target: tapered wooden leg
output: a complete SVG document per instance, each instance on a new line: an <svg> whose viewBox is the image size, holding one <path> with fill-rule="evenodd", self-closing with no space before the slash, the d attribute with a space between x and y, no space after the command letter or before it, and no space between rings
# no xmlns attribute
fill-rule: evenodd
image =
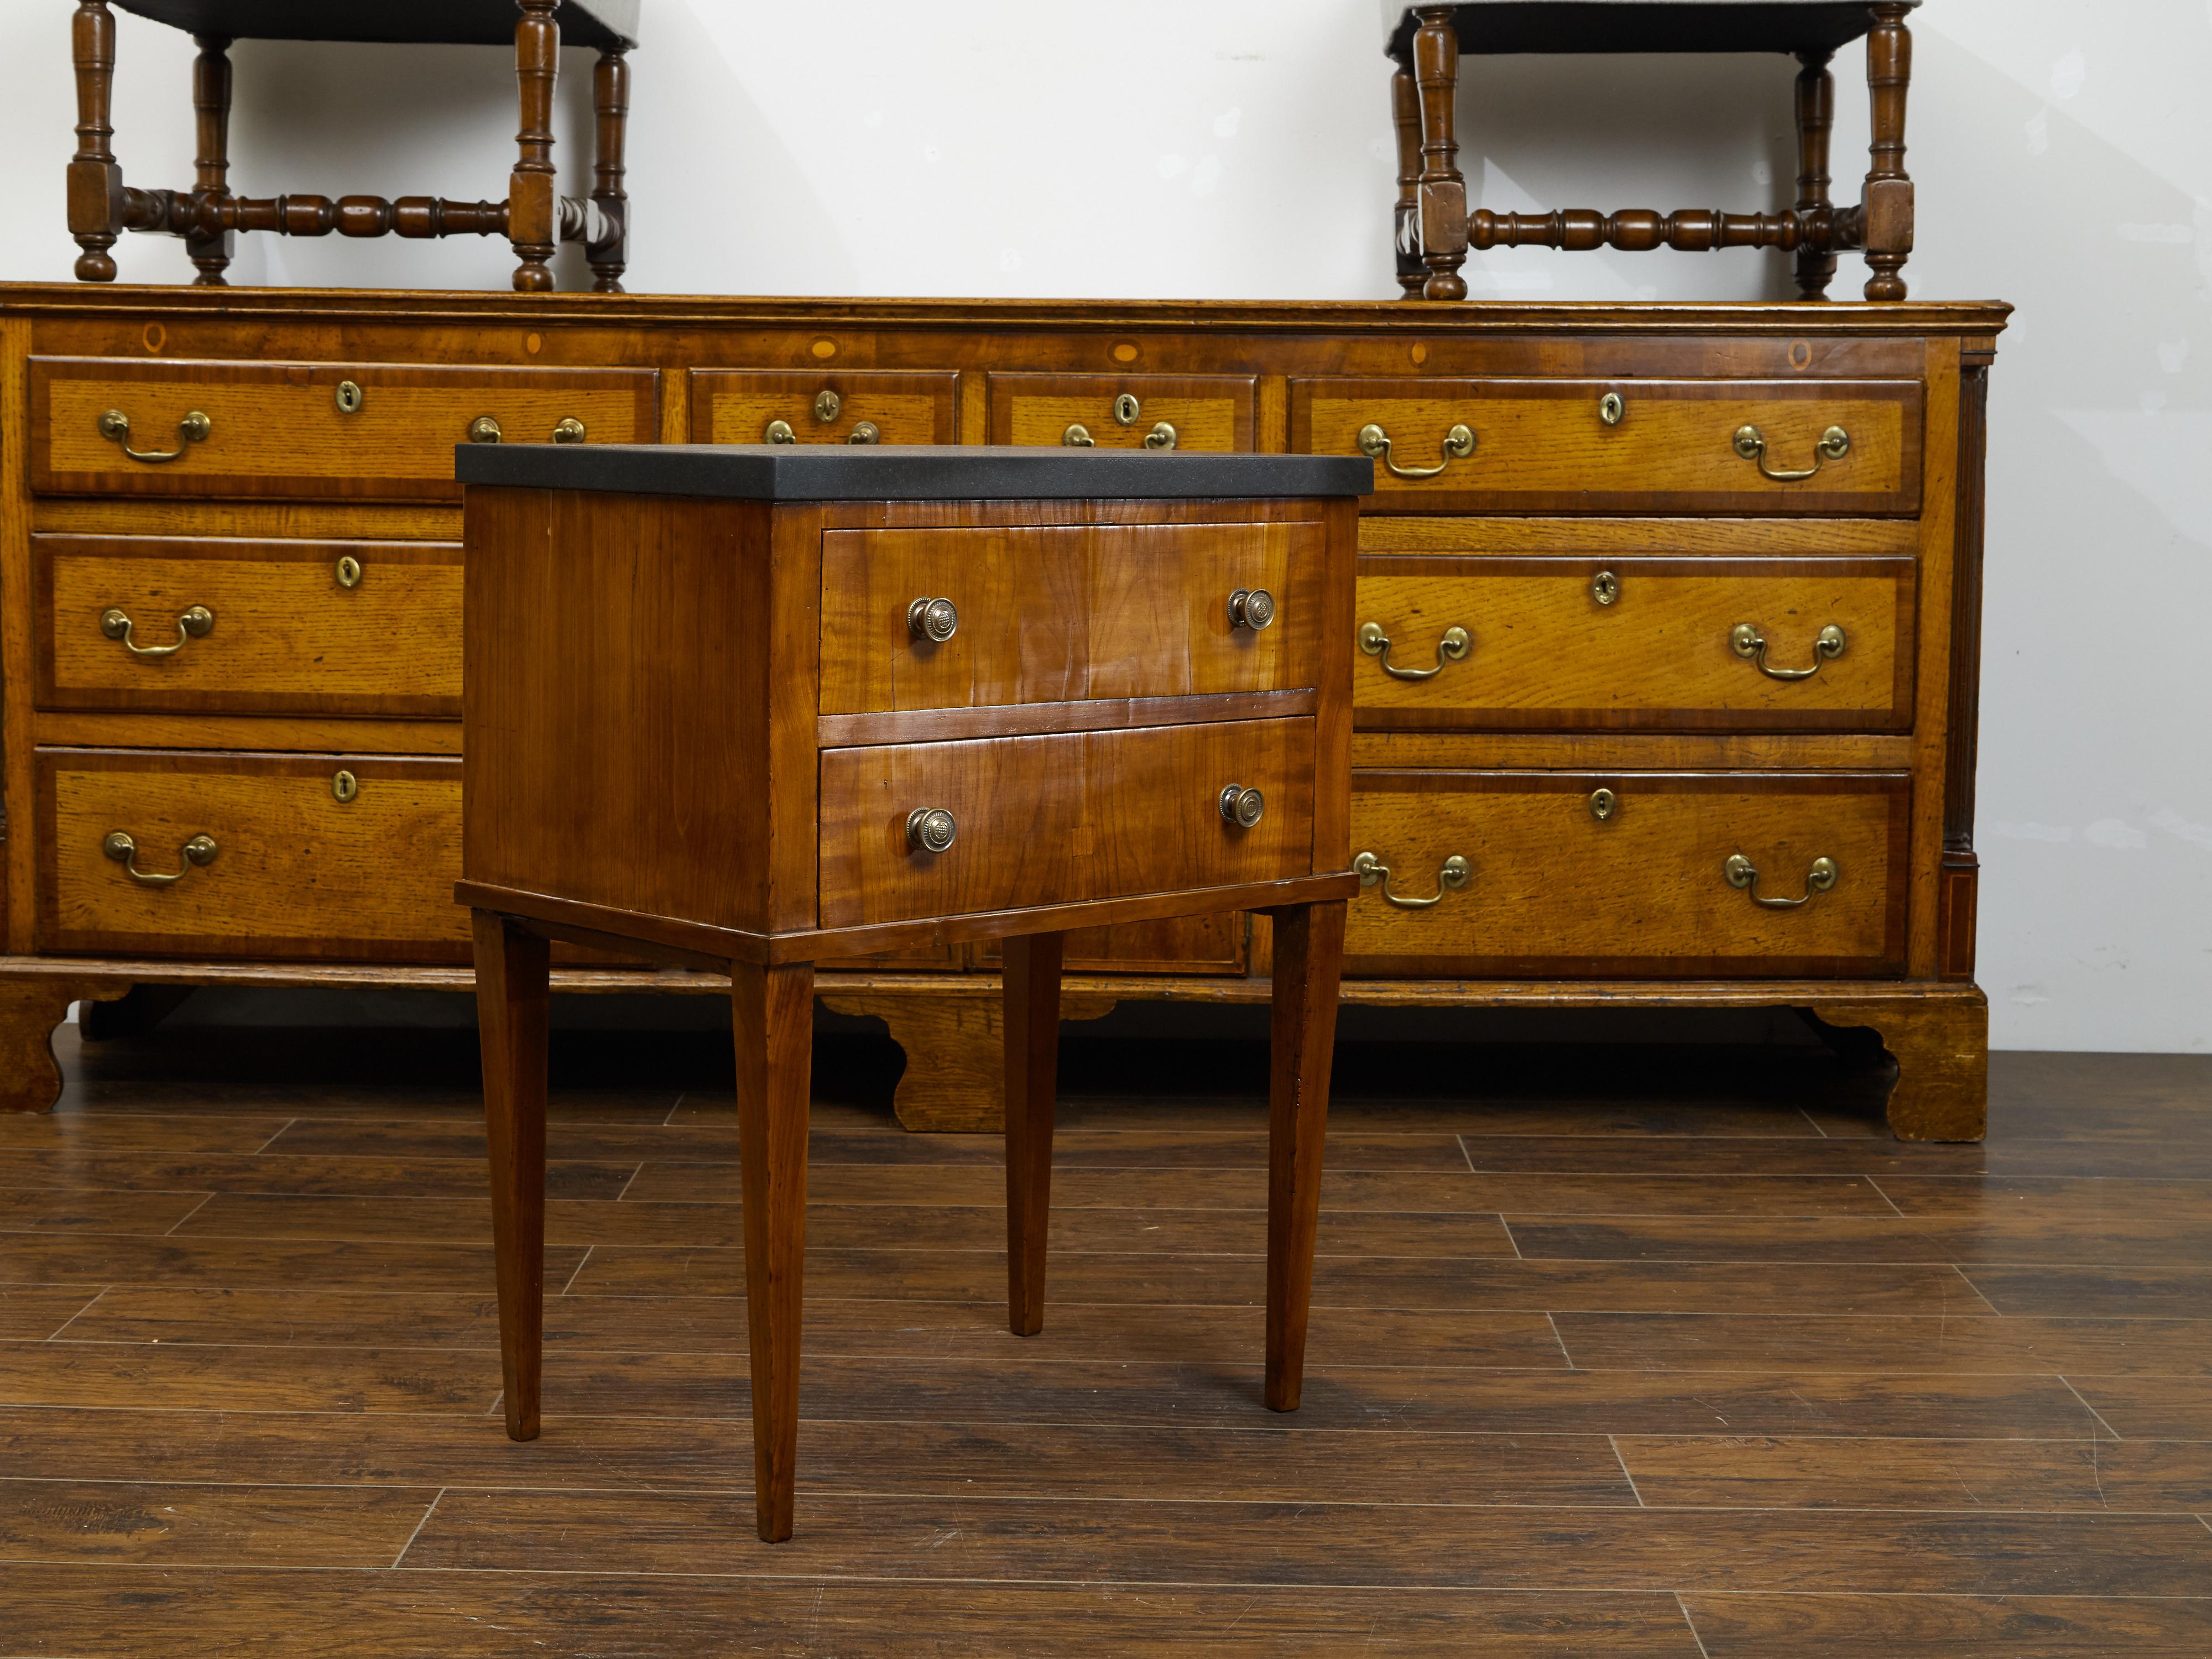
<svg viewBox="0 0 2212 1659"><path fill-rule="evenodd" d="M1320 1182L1346 912L1346 902L1337 901L1274 910L1272 1018L1265 1404L1276 1412L1295 1411L1300 1400L1318 1214Z"/></svg>
<svg viewBox="0 0 2212 1659"><path fill-rule="evenodd" d="M520 930L494 912L472 911L475 965L489 1162L506 1422L510 1438L528 1441L538 1436L543 1322L549 947L544 939Z"/></svg>
<svg viewBox="0 0 2212 1659"><path fill-rule="evenodd" d="M1053 933L1008 938L1004 943L1005 1133L1010 1329L1017 1335L1036 1335L1042 1327L1049 1219L1049 1195L1064 934Z"/></svg>
<svg viewBox="0 0 2212 1659"><path fill-rule="evenodd" d="M763 1541L783 1541L792 1534L797 1448L806 1164L812 1030L813 968L810 963L769 967L738 963L731 965L758 1533Z"/></svg>

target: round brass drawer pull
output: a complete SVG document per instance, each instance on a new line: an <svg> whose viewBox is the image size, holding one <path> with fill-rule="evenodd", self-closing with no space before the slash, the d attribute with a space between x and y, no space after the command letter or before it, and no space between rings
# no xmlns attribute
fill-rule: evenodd
<svg viewBox="0 0 2212 1659"><path fill-rule="evenodd" d="M1619 810L1619 800L1616 793L1608 787L1601 787L1592 792L1588 799L1589 809L1592 817L1600 823L1609 822Z"/></svg>
<svg viewBox="0 0 2212 1659"><path fill-rule="evenodd" d="M794 444L797 441L794 429L788 422L780 419L769 421L764 429L763 441L769 444Z"/></svg>
<svg viewBox="0 0 2212 1659"><path fill-rule="evenodd" d="M165 657L180 651L190 639L206 636L215 624L215 615L208 607L196 604L185 609L178 618L179 636L174 643L154 647L140 646L132 639L133 619L120 608L111 607L101 613L99 626L104 636L121 642L128 653L139 657Z"/></svg>
<svg viewBox="0 0 2212 1659"><path fill-rule="evenodd" d="M1251 829L1261 821L1266 806L1261 790L1231 783L1222 789L1218 799L1219 814L1226 823L1241 829Z"/></svg>
<svg viewBox="0 0 2212 1659"><path fill-rule="evenodd" d="M356 775L348 769L340 769L332 775L331 788L333 798L341 804L349 803L356 798L359 793L359 781Z"/></svg>
<svg viewBox="0 0 2212 1659"><path fill-rule="evenodd" d="M492 416L483 415L472 419L466 430L467 441L472 443L498 443L503 440L503 433L500 422Z"/></svg>
<svg viewBox="0 0 2212 1659"><path fill-rule="evenodd" d="M835 422L842 409L842 400L836 391L825 388L817 394L812 404L812 413L817 421L824 423Z"/></svg>
<svg viewBox="0 0 2212 1659"><path fill-rule="evenodd" d="M942 854L951 847L957 836L957 823L952 813L944 809L917 808L909 813L906 821L907 841L910 850Z"/></svg>
<svg viewBox="0 0 2212 1659"><path fill-rule="evenodd" d="M1141 407L1139 400L1133 394L1125 392L1115 398L1112 409L1113 417L1117 423L1125 427L1133 425L1139 416Z"/></svg>
<svg viewBox="0 0 2212 1659"><path fill-rule="evenodd" d="M1736 625L1730 632L1729 644L1735 655L1753 662L1766 677L1783 681L1800 681L1814 678L1826 663L1840 656L1846 649L1847 637L1842 627L1832 623L1822 627L1815 639L1815 661L1803 669L1783 669L1771 666L1765 659L1767 642L1756 625L1747 623Z"/></svg>
<svg viewBox="0 0 2212 1659"><path fill-rule="evenodd" d="M557 422L552 431L552 441L558 444L581 443L586 440L586 429L584 422L574 416L566 416Z"/></svg>
<svg viewBox="0 0 2212 1659"><path fill-rule="evenodd" d="M350 590L358 587L363 577L363 566L357 557L349 555L342 556L337 562L335 568L336 580L342 588Z"/></svg>
<svg viewBox="0 0 2212 1659"><path fill-rule="evenodd" d="M362 388L356 382L347 379L338 383L334 391L335 405L340 413L349 415L358 412L365 401Z"/></svg>
<svg viewBox="0 0 2212 1659"><path fill-rule="evenodd" d="M847 441L849 445L871 445L881 443L881 430L875 422L863 420L856 423Z"/></svg>
<svg viewBox="0 0 2212 1659"><path fill-rule="evenodd" d="M1813 465L1803 470L1771 470L1766 464L1767 444L1758 426L1747 424L1737 430L1732 442L1736 454L1756 464L1760 475L1772 483L1792 483L1803 481L1816 476L1826 461L1843 459L1849 453L1852 443L1847 430L1838 425L1828 428L1819 441Z"/></svg>
<svg viewBox="0 0 2212 1659"><path fill-rule="evenodd" d="M1096 447L1096 441L1085 426L1079 422L1070 424L1064 431L1062 438L1063 447Z"/></svg>
<svg viewBox="0 0 2212 1659"><path fill-rule="evenodd" d="M1265 629L1276 618L1277 608L1273 596L1266 589L1237 589L1228 599L1228 617L1232 629L1242 629L1255 631Z"/></svg>
<svg viewBox="0 0 2212 1659"><path fill-rule="evenodd" d="M178 449L165 451L142 451L132 448L130 443L131 424L128 416L120 410L110 409L99 416L96 424L100 436L118 444L126 456L141 463L154 464L173 461L185 454L186 445L204 441L211 434L211 418L203 411L192 410L180 419L178 429L183 442Z"/></svg>
<svg viewBox="0 0 2212 1659"><path fill-rule="evenodd" d="M1144 447L1150 450L1174 450L1177 447L1178 435L1176 427L1166 422L1161 422L1155 424L1144 438Z"/></svg>
<svg viewBox="0 0 2212 1659"><path fill-rule="evenodd" d="M1591 597L1597 605L1609 607L1617 602L1620 592L1620 582L1617 574L1610 570L1601 570L1593 576L1590 586Z"/></svg>
<svg viewBox="0 0 2212 1659"><path fill-rule="evenodd" d="M1392 642L1379 624L1370 622L1361 625L1357 636L1360 650L1380 659L1384 672L1401 680L1417 681L1430 679L1441 673L1447 663L1464 659L1471 650L1471 636L1464 628L1455 626L1445 629L1439 641L1437 666L1426 669L1412 669L1395 666L1388 659Z"/></svg>
<svg viewBox="0 0 2212 1659"><path fill-rule="evenodd" d="M136 845L133 836L121 830L110 832L103 840L102 849L107 858L124 865L129 876L136 882L150 886L165 886L182 880L193 866L206 866L217 856L218 845L211 836L204 834L195 835L179 849L183 862L175 872L145 872L137 868L135 862Z"/></svg>
<svg viewBox="0 0 2212 1659"><path fill-rule="evenodd" d="M1361 427L1357 437L1358 447L1364 454L1381 461L1389 473L1401 479L1419 480L1442 475L1453 459L1464 459L1474 453L1477 443L1474 433L1463 423L1450 426L1441 444L1444 459L1433 467L1405 467L1392 459L1393 441L1382 425L1371 423Z"/></svg>
<svg viewBox="0 0 2212 1659"><path fill-rule="evenodd" d="M906 614L909 635L915 641L941 644L952 638L957 631L958 620L957 610L951 599L941 598L917 598L910 603Z"/></svg>
<svg viewBox="0 0 2212 1659"><path fill-rule="evenodd" d="M1731 855L1724 864L1724 875L1730 887L1747 891L1755 903L1769 908L1797 908L1809 903L1814 896L1830 891L1838 884L1840 869L1833 860L1824 856L1814 859L1808 869L1806 896L1796 899L1762 896L1756 889L1760 874L1749 859L1740 853Z"/></svg>
<svg viewBox="0 0 2212 1659"><path fill-rule="evenodd" d="M1380 887L1382 898L1392 907L1408 909L1425 909L1440 904L1448 892L1464 889L1471 879L1471 866L1465 857L1456 854L1447 857L1437 872L1438 892L1431 898L1406 898L1392 893L1389 889L1393 871L1371 851L1362 851L1353 860L1353 868L1359 876L1363 888Z"/></svg>
<svg viewBox="0 0 2212 1659"><path fill-rule="evenodd" d="M1600 400L1599 411L1601 422L1607 427L1616 427L1621 423L1626 415L1625 399L1617 392L1607 392Z"/></svg>

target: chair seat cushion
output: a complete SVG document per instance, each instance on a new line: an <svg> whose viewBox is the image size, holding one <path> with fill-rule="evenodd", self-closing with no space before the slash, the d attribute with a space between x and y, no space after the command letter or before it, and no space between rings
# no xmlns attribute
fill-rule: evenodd
<svg viewBox="0 0 2212 1659"><path fill-rule="evenodd" d="M1798 52L1833 51L1866 34L1874 22L1869 0L1462 0L1452 8L1461 51L1471 54L1711 52ZM1406 61L1418 23L1410 6L1385 0L1382 9L1389 55Z"/></svg>
<svg viewBox="0 0 2212 1659"><path fill-rule="evenodd" d="M249 39L383 43L512 45L520 13L513 0L112 0L121 9L192 33ZM635 46L641 0L563 0L555 15L562 45L626 50Z"/></svg>

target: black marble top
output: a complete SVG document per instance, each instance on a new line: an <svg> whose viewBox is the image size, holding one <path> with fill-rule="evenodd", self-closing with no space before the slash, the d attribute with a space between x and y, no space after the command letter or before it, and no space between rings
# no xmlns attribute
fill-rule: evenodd
<svg viewBox="0 0 2212 1659"><path fill-rule="evenodd" d="M1355 496L1372 492L1373 462L1363 457L995 447L799 445L770 446L462 444L456 447L455 477L464 483L793 501L1123 498L1153 499Z"/></svg>
<svg viewBox="0 0 2212 1659"><path fill-rule="evenodd" d="M1462 0L1452 8L1460 51L1470 54L1627 52L1832 52L1867 33L1873 23L1871 0ZM1418 22L1411 9L1386 0L1384 13L1389 55L1406 61Z"/></svg>

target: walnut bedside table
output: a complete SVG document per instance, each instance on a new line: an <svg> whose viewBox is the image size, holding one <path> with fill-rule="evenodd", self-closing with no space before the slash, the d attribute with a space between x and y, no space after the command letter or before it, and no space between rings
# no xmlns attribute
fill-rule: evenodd
<svg viewBox="0 0 2212 1659"><path fill-rule="evenodd" d="M465 495L463 902L472 907L509 1436L539 1432L549 939L728 972L732 992L759 1535L787 1538L793 1502L814 962L941 942L1003 939L1010 1323L1018 1334L1041 1328L1062 941L1071 928L1257 909L1274 919L1265 1403L1287 1412L1299 1397L1346 903L1358 890L1347 835L1356 514L1372 469L1360 458L930 447L462 446L455 463Z"/></svg>

